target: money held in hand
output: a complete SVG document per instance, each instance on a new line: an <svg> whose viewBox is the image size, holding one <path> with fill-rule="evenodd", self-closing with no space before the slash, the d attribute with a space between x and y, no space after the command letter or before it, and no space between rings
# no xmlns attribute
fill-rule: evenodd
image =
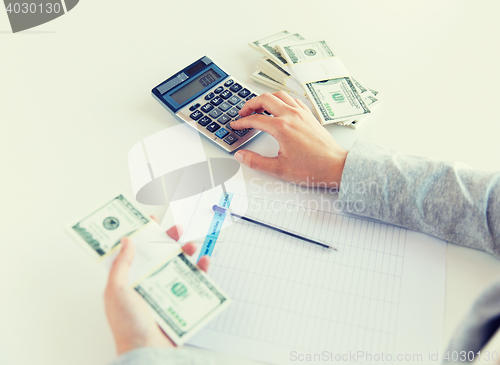
<svg viewBox="0 0 500 365"><path fill-rule="evenodd" d="M123 195L119 195L77 222L69 226L67 230L80 246L94 258L102 268L109 271L120 250L122 238L128 236L134 246L135 255L129 269L128 282L142 297L149 306L157 323L175 344L182 345L209 322L230 305L231 300L196 264L180 247L179 243L169 237L156 221L149 218L141 212Z"/></svg>
<svg viewBox="0 0 500 365"><path fill-rule="evenodd" d="M151 307L157 322L172 341L179 345L183 343L229 305L231 301L209 278L206 274L197 267L189 256L180 252L172 258L139 282L134 288Z"/></svg>

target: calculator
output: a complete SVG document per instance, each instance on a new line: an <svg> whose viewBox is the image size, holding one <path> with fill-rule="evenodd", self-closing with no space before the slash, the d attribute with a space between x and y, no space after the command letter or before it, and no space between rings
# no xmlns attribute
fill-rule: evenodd
<svg viewBox="0 0 500 365"><path fill-rule="evenodd" d="M252 129L232 130L230 122L240 119L239 111L247 101L257 96L252 90L225 72L209 58L205 56L175 74L152 89L152 96L177 119L182 122L186 122L196 129L204 136L208 138L228 152L233 152L247 143L259 134L260 130Z"/></svg>

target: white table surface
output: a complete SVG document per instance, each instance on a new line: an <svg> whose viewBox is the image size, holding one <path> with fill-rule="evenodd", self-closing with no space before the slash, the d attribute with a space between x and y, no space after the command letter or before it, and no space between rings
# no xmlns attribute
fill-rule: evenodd
<svg viewBox="0 0 500 365"><path fill-rule="evenodd" d="M246 42L286 29L299 32L307 38L326 38L354 76L367 85L383 92L383 103L359 131L333 126L327 128L343 147L349 148L357 138L364 138L409 153L440 159L463 161L476 169L500 170L499 149L500 51L498 44L500 3L496 1L338 1L334 0L286 1L151 1L147 2L86 0L61 18L19 34L11 34L6 13L0 10L0 95L1 227L2 239L0 261L0 364L104 364L114 357L114 344L104 316L102 295L106 276L62 230L67 224L121 191L132 195L127 159L128 149L143 138L177 123L150 95L151 87L206 53L236 77L260 91L264 90L249 79L259 55ZM476 296L500 274L500 261L485 253L448 244L445 315L443 343L447 343ZM277 146L270 136L261 136L250 148L271 155ZM213 354L221 364L251 364L255 362L222 354ZM204 142L208 156L225 156L222 151ZM162 216L166 208L144 206L145 210ZM262 176L245 169L245 176ZM489 347L500 350L498 342Z"/></svg>

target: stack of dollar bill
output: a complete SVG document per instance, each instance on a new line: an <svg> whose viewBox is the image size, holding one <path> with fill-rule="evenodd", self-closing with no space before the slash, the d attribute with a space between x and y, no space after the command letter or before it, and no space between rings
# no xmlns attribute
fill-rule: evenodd
<svg viewBox="0 0 500 365"><path fill-rule="evenodd" d="M300 99L314 111L322 124L329 124L334 123L356 129L370 114L380 100L379 92L365 87L355 79L351 77L338 58L334 54L325 40L308 41L298 33L285 31L249 43L250 46L264 55L257 63L257 71L250 77L255 81L272 89L286 91L295 98Z"/></svg>

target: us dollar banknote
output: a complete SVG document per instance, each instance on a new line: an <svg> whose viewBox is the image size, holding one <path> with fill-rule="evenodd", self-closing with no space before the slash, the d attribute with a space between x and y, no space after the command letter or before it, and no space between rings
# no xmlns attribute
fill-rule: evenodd
<svg viewBox="0 0 500 365"><path fill-rule="evenodd" d="M344 120L352 118L358 118L370 114L370 110L364 101L350 77L328 78L320 81L310 82L303 85L309 100L310 100L323 124L335 123L340 120ZM287 61L293 73L294 65L305 65L307 70L307 64L310 63L311 67L317 67L313 61L334 58L335 56L333 52L325 41L315 41L313 42L303 42L286 45L282 44L277 44L277 50L281 51L281 55Z"/></svg>
<svg viewBox="0 0 500 365"><path fill-rule="evenodd" d="M259 40L252 42L251 44L264 55L273 60L279 64L286 64L286 60L282 56L276 48L277 44L284 43L288 44L302 41L306 38L297 33L291 33L287 31L283 31L275 35Z"/></svg>
<svg viewBox="0 0 500 365"><path fill-rule="evenodd" d="M251 47L257 50L260 50L259 47L264 44L265 44L281 39L290 34L291 34L289 31L285 30L280 32L279 32L272 35L249 43L250 47Z"/></svg>
<svg viewBox="0 0 500 365"><path fill-rule="evenodd" d="M98 209L90 213L86 217L71 225L68 230L70 234L80 245L96 259L103 257L119 244L122 237L131 235L145 225L150 222L150 218L141 213L124 195L121 194L116 197Z"/></svg>
<svg viewBox="0 0 500 365"><path fill-rule="evenodd" d="M356 128L366 120L373 110L380 102L380 96L378 91L366 87L361 83L352 78L340 61L334 54L326 41L307 41L299 34L285 30L249 43L251 47L259 51L264 57L259 59L256 66L257 71L250 77L256 82L274 90L284 91L306 103L322 124L335 123L339 125ZM338 65L343 72L331 72L328 76L328 65ZM310 70L315 76L304 81L304 70L307 77ZM288 45L287 52L282 49ZM339 70L335 66L331 70ZM319 71L325 71L322 75ZM306 69L310 64L310 69Z"/></svg>
<svg viewBox="0 0 500 365"><path fill-rule="evenodd" d="M153 310L153 314L158 324L174 343L178 345L184 344L187 340L229 305L231 300L204 272L199 269L189 256L180 250L174 257L162 264L150 274L144 278L135 286L135 290L140 294Z"/></svg>

